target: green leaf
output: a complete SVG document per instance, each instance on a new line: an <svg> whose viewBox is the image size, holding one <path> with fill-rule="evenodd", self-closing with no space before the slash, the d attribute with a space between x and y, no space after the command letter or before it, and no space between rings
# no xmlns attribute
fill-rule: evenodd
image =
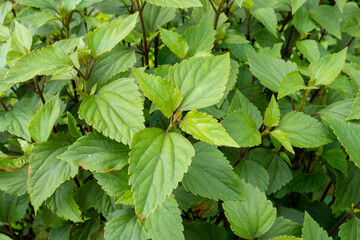
<svg viewBox="0 0 360 240"><path fill-rule="evenodd" d="M248 239L254 239L259 237L270 229L276 219L276 209L272 205L271 201L267 200L265 194L258 189L253 187L247 183L243 183L244 192L245 194L246 202L238 201L224 201L223 206L225 211L225 215L229 222L232 230L240 237Z"/></svg>
<svg viewBox="0 0 360 240"><path fill-rule="evenodd" d="M52 228L49 233L49 240L69 240L70 234L70 230L72 226L71 224L66 224L68 225L62 225L58 227Z"/></svg>
<svg viewBox="0 0 360 240"><path fill-rule="evenodd" d="M82 0L63 0L62 5L62 6L67 12L71 12L70 11L75 9L76 7Z"/></svg>
<svg viewBox="0 0 360 240"><path fill-rule="evenodd" d="M103 189L107 194L117 199L121 198L125 193L127 191L131 188L128 184L129 177L128 172L128 168L126 167L119 171L113 171L106 173L94 173L94 177L97 179L98 183Z"/></svg>
<svg viewBox="0 0 360 240"><path fill-rule="evenodd" d="M10 195L2 191L0 191L0 225L14 223L18 221L24 217L26 213L26 209L28 208L28 195L21 196L19 197Z"/></svg>
<svg viewBox="0 0 360 240"><path fill-rule="evenodd" d="M276 37L277 37L277 17L273 8L259 8L254 11L252 11L252 15L259 21L263 24L268 31Z"/></svg>
<svg viewBox="0 0 360 240"><path fill-rule="evenodd" d="M236 178L228 161L218 149L214 146L209 145L205 143L199 142L194 145L195 151L196 152L188 171L184 176L183 181L182 181L186 189L195 194L198 195L216 200L222 199L223 200L232 200L243 199L243 193L242 188Z"/></svg>
<svg viewBox="0 0 360 240"><path fill-rule="evenodd" d="M270 132L271 136L272 136L278 140L281 144L283 146L290 152L294 154L296 154L295 153L291 145L291 143L288 135L284 132L278 129L276 129Z"/></svg>
<svg viewBox="0 0 360 240"><path fill-rule="evenodd" d="M92 86L96 84L99 86L102 86L106 84L108 80L109 80L117 74L126 71L135 64L136 60L135 51L122 47L116 46L109 52L101 56L96 62L89 80L89 86Z"/></svg>
<svg viewBox="0 0 360 240"><path fill-rule="evenodd" d="M192 135L196 139L206 142L213 145L218 145L234 147L239 147L238 145L226 132L222 125L214 118L210 115L193 110L188 112L180 124L181 129L185 132Z"/></svg>
<svg viewBox="0 0 360 240"><path fill-rule="evenodd" d="M215 31L213 28L213 24L210 20L209 18L204 17L200 22L198 25L189 27L187 29L182 36L186 41L188 44L189 48L187 51L187 57L198 56L210 54L212 49L213 49L215 38Z"/></svg>
<svg viewBox="0 0 360 240"><path fill-rule="evenodd" d="M309 60L309 62L312 62L320 58L320 52L318 48L317 42L314 40L304 39L306 40L298 41L296 44L296 45L301 53L303 54L305 58Z"/></svg>
<svg viewBox="0 0 360 240"><path fill-rule="evenodd" d="M119 170L123 168L128 162L129 148L123 144L110 139L95 131L80 138L66 151L61 155L58 158L67 162L73 165L80 166L88 170L98 172L105 172L115 170Z"/></svg>
<svg viewBox="0 0 360 240"><path fill-rule="evenodd" d="M58 187L54 194L46 201L46 205L54 212L60 217L63 217L70 220L74 222L82 222L81 213L78 206L74 200L72 194L73 196L72 188L73 190L73 183L71 182L66 182Z"/></svg>
<svg viewBox="0 0 360 240"><path fill-rule="evenodd" d="M338 53L326 56L319 59L309 65L309 69L310 77L315 80L315 85L319 86L320 85L327 85L332 83L336 78L339 74L343 68L345 63L347 48L345 48L345 49Z"/></svg>
<svg viewBox="0 0 360 240"><path fill-rule="evenodd" d="M68 128L69 132L74 138L78 138L82 136L82 134L78 128L77 126L77 122L74 116L69 112L67 112Z"/></svg>
<svg viewBox="0 0 360 240"><path fill-rule="evenodd" d="M286 75L283 79L280 85L279 93L278 95L278 99L282 98L286 96L294 93L299 90L313 88L313 87L306 87L303 79L301 75L298 71L294 71L296 72L291 72Z"/></svg>
<svg viewBox="0 0 360 240"><path fill-rule="evenodd" d="M11 11L12 7L12 4L13 3L5 1L7 2L2 2L0 5L0 25L3 25L4 19L5 19L8 12Z"/></svg>
<svg viewBox="0 0 360 240"><path fill-rule="evenodd" d="M107 222L104 229L105 231L105 239L112 239L135 240L146 240L147 236L146 234L140 225L134 211L131 209L125 209L123 210L119 210L113 213L113 216L110 221Z"/></svg>
<svg viewBox="0 0 360 240"><path fill-rule="evenodd" d="M12 33L11 46L12 50L18 52L22 53L22 55L27 53L30 51L32 44L32 36L29 29L24 26L16 21L15 22L15 28L13 34Z"/></svg>
<svg viewBox="0 0 360 240"><path fill-rule="evenodd" d="M295 171L293 175L293 179L287 186L289 192L295 192L302 193L315 192L315 191L320 189L324 184L324 177L320 173L316 172L312 174L308 174L304 173L301 171Z"/></svg>
<svg viewBox="0 0 360 240"><path fill-rule="evenodd" d="M202 4L198 1L200 0L148 0L147 2L151 4L152 4L163 7L176 8L183 8L198 7L202 7Z"/></svg>
<svg viewBox="0 0 360 240"><path fill-rule="evenodd" d="M269 104L265 112L264 117L264 123L268 128L278 126L280 119L280 111L279 106L274 96L275 95L273 95Z"/></svg>
<svg viewBox="0 0 360 240"><path fill-rule="evenodd" d="M347 169L347 176L340 175L342 174L337 175L335 195L335 201L333 206L334 210L338 210L343 211L347 210L360 199L360 184L359 186L360 178L360 169L353 164L354 163L349 162Z"/></svg>
<svg viewBox="0 0 360 240"><path fill-rule="evenodd" d="M232 139L234 139L237 144L242 147L246 147L255 146L261 144L261 138L260 133L257 129L257 127L255 123L249 115L243 110L239 109L231 113L221 121L221 123L225 129Z"/></svg>
<svg viewBox="0 0 360 240"><path fill-rule="evenodd" d="M173 8L165 8L150 4L146 4L143 10L143 15L145 28L147 36L151 35L157 31L159 26L163 26L171 21L176 17L177 9Z"/></svg>
<svg viewBox="0 0 360 240"><path fill-rule="evenodd" d="M11 238L6 235L2 234L0 234L0 240L13 240ZM9 1L9 3L10 3L10 2Z"/></svg>
<svg viewBox="0 0 360 240"><path fill-rule="evenodd" d="M297 10L307 1L305 0L291 0L291 6L292 14L294 15Z"/></svg>
<svg viewBox="0 0 360 240"><path fill-rule="evenodd" d="M319 121L303 113L297 112L290 112L283 117L280 121L278 128L279 129L284 132L288 135L293 146L303 148L312 148L321 146L331 142L332 140L328 135L325 129Z"/></svg>
<svg viewBox="0 0 360 240"><path fill-rule="evenodd" d="M359 219L355 217L341 225L339 233L339 236L342 238L340 239L356 240L360 238L360 221Z"/></svg>
<svg viewBox="0 0 360 240"><path fill-rule="evenodd" d="M307 33L313 30L316 26L313 20L311 19L310 14L306 7L305 6L301 6L295 14L294 16L293 23L296 29L301 33Z"/></svg>
<svg viewBox="0 0 360 240"><path fill-rule="evenodd" d="M258 108L251 102L237 89L235 92L228 110L228 114L236 110L241 109L245 111L254 121L256 124L258 130L261 127L263 123L263 119L261 114Z"/></svg>
<svg viewBox="0 0 360 240"><path fill-rule="evenodd" d="M136 13L126 18L120 18L112 21L106 24L101 26L88 34L87 37L88 43L91 50L92 55L94 59L98 59L102 55L107 52L108 52L113 48L129 34L133 30L135 26L137 21L138 13Z"/></svg>
<svg viewBox="0 0 360 240"><path fill-rule="evenodd" d="M347 175L347 163L346 156L340 149L336 148L332 149L330 149L326 151L322 154L322 156L327 162L330 166L342 172L346 177Z"/></svg>
<svg viewBox="0 0 360 240"><path fill-rule="evenodd" d="M183 224L185 229L184 233L185 237L186 240L199 240L197 239L206 240L215 240L214 237L216 237L216 240L227 240L227 234L226 230L222 227L218 226L217 225L204 222L184 222Z"/></svg>
<svg viewBox="0 0 360 240"><path fill-rule="evenodd" d="M275 222L268 232L267 232L260 237L259 240L275 239L279 239L280 240L279 236L294 236L300 236L301 234L301 225L300 225L282 217L278 217L275 221ZM290 240L295 239L293 240L299 239L294 237L289 237L289 239L288 240ZM283 240L287 240L286 239L285 237L284 238Z"/></svg>
<svg viewBox="0 0 360 240"><path fill-rule="evenodd" d="M320 5L311 9L310 10L310 14L313 19L322 27L331 34L335 36L336 38L341 39L340 25L340 21L338 17L337 13L332 6L328 5Z"/></svg>
<svg viewBox="0 0 360 240"><path fill-rule="evenodd" d="M14 66L7 74L4 80L3 79L4 83L13 84L24 82L38 75L54 75L64 73L72 70L73 64L69 57L61 51L58 47L54 46L48 46L48 47L33 51L29 53L16 62Z"/></svg>
<svg viewBox="0 0 360 240"><path fill-rule="evenodd" d="M16 2L21 4L38 8L49 8L53 9L55 6L54 0L16 0Z"/></svg>
<svg viewBox="0 0 360 240"><path fill-rule="evenodd" d="M349 155L351 159L355 164L358 167L360 167L360 145L356 143L358 143L358 139L360 135L360 126L352 123L347 123L344 121L328 118L326 118L338 139Z"/></svg>
<svg viewBox="0 0 360 240"><path fill-rule="evenodd" d="M178 207L178 205L173 195L169 195L163 204L157 208L153 214L151 214L149 218L145 220L144 224L144 228L146 232L152 239L161 240L166 240L170 239L179 240L185 240L184 236L182 232L184 229L182 222L181 213Z"/></svg>
<svg viewBox="0 0 360 240"><path fill-rule="evenodd" d="M42 106L40 108L36 113L32 119L29 126L29 131L32 138L37 142L46 142L49 137L58 118L60 114L60 103L61 103L58 95L54 97L49 101L48 101Z"/></svg>
<svg viewBox="0 0 360 240"><path fill-rule="evenodd" d="M348 115L347 120L356 120L360 119L360 93L358 93L357 97L355 99L351 108L349 116Z"/></svg>
<svg viewBox="0 0 360 240"><path fill-rule="evenodd" d="M98 93L95 95L87 97L82 103L79 110L79 117L91 125L97 130L106 136L117 141L129 144L133 135L137 132L144 128L143 121L144 123L143 111L142 113L143 104L140 93L138 91L138 87L133 79L120 79L106 85L100 89Z"/></svg>
<svg viewBox="0 0 360 240"><path fill-rule="evenodd" d="M0 169L3 171L11 170L14 169L19 168L28 163L28 158L26 157L8 157L4 156L6 157L0 157Z"/></svg>
<svg viewBox="0 0 360 240"><path fill-rule="evenodd" d="M36 144L33 149L33 153L30 158L30 162L28 184L28 191L30 195L32 204L36 212L39 207L47 198L51 196L60 185L67 180L74 177L78 171L78 167L73 166L64 161L58 159L57 157L67 150L68 146L72 144L72 139L64 135L60 134L53 137L46 142Z"/></svg>
<svg viewBox="0 0 360 240"><path fill-rule="evenodd" d="M178 87L177 87L171 82L165 79L151 75L145 73L133 67L133 71L139 83L141 89L144 93L159 109L167 118L171 117L178 107L183 98L183 96L180 91Z"/></svg>
<svg viewBox="0 0 360 240"><path fill-rule="evenodd" d="M284 77L289 73L298 70L297 65L289 61L285 61L281 59L274 58L268 55L259 53L252 49L247 48L246 53L248 58L250 69L253 75L257 77L264 86L275 92L279 92L280 84Z"/></svg>
<svg viewBox="0 0 360 240"><path fill-rule="evenodd" d="M189 45L185 39L177 33L175 32L173 32L163 28L159 28L160 32L161 39L166 45L169 49L179 57L183 59L184 59L186 55L189 48Z"/></svg>
<svg viewBox="0 0 360 240"><path fill-rule="evenodd" d="M339 120L346 120L347 117L350 113L351 106L353 101L352 99L348 99L346 100L341 100L334 103L321 110L318 112L321 117L327 118L331 118Z"/></svg>
<svg viewBox="0 0 360 240"><path fill-rule="evenodd" d="M27 177L28 171L28 167L24 167L20 169L15 171L6 171L0 172L0 190L4 191L10 194L19 196L25 194L27 191L27 184L26 186L28 175Z"/></svg>
<svg viewBox="0 0 360 240"><path fill-rule="evenodd" d="M259 164L253 161L240 161L238 165L234 168L234 172L242 179L246 182L251 184L252 186L257 188L263 192L266 192L267 189L269 184L269 177L267 172L266 169Z"/></svg>
<svg viewBox="0 0 360 240"><path fill-rule="evenodd" d="M183 61L179 64L174 65L169 71L170 80L179 88L184 97L180 108L185 111L188 110L203 108L216 104L222 99L228 80L230 69L230 61L229 54L226 54L218 56L200 57L192 58Z"/></svg>
<svg viewBox="0 0 360 240"><path fill-rule="evenodd" d="M135 204L137 214L141 219L146 218L159 206L164 202L166 198L178 184L179 181L183 178L183 174L187 171L195 152L193 147L189 141L178 133L172 132L169 133L157 128L147 128L135 134L131 145L129 174L131 175L129 182L132 186L132 190L134 193Z"/></svg>
<svg viewBox="0 0 360 240"><path fill-rule="evenodd" d="M305 217L303 231L303 239L306 240L315 240L313 239L322 240L331 240L332 238L328 236L327 232L321 228L317 222L311 218L311 217L306 211L305 213Z"/></svg>

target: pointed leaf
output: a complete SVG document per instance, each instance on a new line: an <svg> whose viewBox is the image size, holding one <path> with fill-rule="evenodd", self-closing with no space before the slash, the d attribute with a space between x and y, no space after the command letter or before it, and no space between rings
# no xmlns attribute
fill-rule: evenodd
<svg viewBox="0 0 360 240"><path fill-rule="evenodd" d="M220 123L210 115L193 110L188 112L180 124L181 129L187 133L192 135L196 139L206 142L210 144L234 147L238 147L238 144L227 134L225 130Z"/></svg>
<svg viewBox="0 0 360 240"><path fill-rule="evenodd" d="M172 132L168 133L156 128L147 128L134 135L131 147L129 172L131 176L129 182L132 186L132 190L134 193L135 204L137 214L141 219L146 218L159 206L164 202L166 198L178 184L187 170L195 153L194 149L189 141L178 133Z"/></svg>
<svg viewBox="0 0 360 240"><path fill-rule="evenodd" d="M179 88L184 97L184 98L181 104L181 109L185 111L188 110L203 108L216 104L222 99L228 79L230 71L230 61L229 54L223 54L225 55L204 57L191 58L173 66L169 71L170 80Z"/></svg>
<svg viewBox="0 0 360 240"><path fill-rule="evenodd" d="M64 182L69 179L74 177L78 173L78 168L56 158L65 151L72 142L72 139L64 135L60 134L53 137L46 142L36 144L33 149L33 153L30 158L30 162L28 184L29 189L28 189L31 199L32 204L35 210L36 211L43 202L54 193L57 188Z"/></svg>
<svg viewBox="0 0 360 240"><path fill-rule="evenodd" d="M310 10L311 17L318 23L327 31L339 39L341 39L340 25L340 21L336 12L332 6L323 4L325 5L320 5L315 7L311 9Z"/></svg>
<svg viewBox="0 0 360 240"><path fill-rule="evenodd" d="M284 132L278 129L276 129L270 132L271 136L275 137L285 148L286 149L292 153L295 154L295 153L291 145L291 143L288 135Z"/></svg>
<svg viewBox="0 0 360 240"><path fill-rule="evenodd" d="M251 184L252 186L257 188L263 192L266 192L267 189L269 184L269 177L267 172L266 169L259 164L253 161L240 161L240 163L234 168L234 172L242 179L246 182Z"/></svg>
<svg viewBox="0 0 360 240"><path fill-rule="evenodd" d="M170 50L174 53L179 57L183 59L186 55L189 48L189 46L186 40L181 36L178 33L174 32L168 30L163 28L159 28L160 32L160 35L162 40Z"/></svg>
<svg viewBox="0 0 360 240"><path fill-rule="evenodd" d="M264 117L264 123L268 128L277 126L279 124L280 118L280 111L279 106L274 96L275 95L273 95L269 104L265 112Z"/></svg>
<svg viewBox="0 0 360 240"><path fill-rule="evenodd" d="M177 203L173 195L169 195L163 205L158 207L155 211L149 218L145 220L144 224L144 228L146 232L152 239L163 240L173 239L176 240L185 240L183 233L184 228L182 224L181 212L180 211Z"/></svg>
<svg viewBox="0 0 360 240"><path fill-rule="evenodd" d="M296 45L301 53L303 54L305 58L309 60L309 62L312 62L320 58L320 54L317 43L315 40L311 40L305 39L307 40L298 41L296 44Z"/></svg>
<svg viewBox="0 0 360 240"><path fill-rule="evenodd" d="M60 100L58 95L54 97L51 100L46 102L36 113L30 123L29 130L31 137L37 142L46 142L49 137L58 118L60 114Z"/></svg>
<svg viewBox="0 0 360 240"><path fill-rule="evenodd" d="M311 218L311 216L306 212L305 211L305 216L303 232L303 239L306 240L315 240L313 239L322 240L331 240L332 238L328 236L327 232L321 228L317 222Z"/></svg>
<svg viewBox="0 0 360 240"><path fill-rule="evenodd" d="M195 194L198 195L216 200L222 199L223 200L230 200L243 199L243 193L242 188L236 178L228 161L223 155L215 146L211 146L205 143L199 142L194 145L195 151L196 152L188 171L184 176L183 181L182 181L186 189Z"/></svg>
<svg viewBox="0 0 360 240"><path fill-rule="evenodd" d="M126 167L119 171L113 171L106 173L94 173L94 177L97 179L98 183L103 189L107 194L117 199L121 198L125 193L127 191L131 188L128 184L129 177L128 172L128 168Z"/></svg>
<svg viewBox="0 0 360 240"><path fill-rule="evenodd" d="M283 97L294 93L297 91L304 89L309 89L309 87L305 86L304 80L298 71L294 71L296 72L291 72L286 75L283 79L280 85L279 93L278 95L278 99L283 98Z"/></svg>
<svg viewBox="0 0 360 240"><path fill-rule="evenodd" d="M252 13L255 18L263 24L268 31L276 37L277 37L277 18L275 12L273 8L259 8L252 12Z"/></svg>
<svg viewBox="0 0 360 240"><path fill-rule="evenodd" d="M29 29L24 26L16 21L15 22L15 28L13 34L12 33L11 46L12 50L24 54L28 53L30 51L32 44L32 36Z"/></svg>
<svg viewBox="0 0 360 240"><path fill-rule="evenodd" d="M139 83L141 89L144 93L159 109L167 118L171 117L178 107L183 98L183 96L180 91L178 87L177 87L171 82L165 79L151 75L145 73L140 71L133 67L133 71Z"/></svg>
<svg viewBox="0 0 360 240"><path fill-rule="evenodd" d="M106 136L117 141L129 144L133 135L137 132L144 128L143 121L144 123L143 111L142 113L143 104L137 85L133 79L120 79L106 85L100 89L98 93L95 95L87 97L82 103L79 110L79 117L84 120Z"/></svg>
<svg viewBox="0 0 360 240"><path fill-rule="evenodd" d="M315 85L319 86L320 85L327 85L332 83L336 78L339 74L343 68L345 63L347 48L346 48L340 52L321 58L314 62L313 62L309 65L309 69L310 77L315 80Z"/></svg>
<svg viewBox="0 0 360 240"><path fill-rule="evenodd" d="M113 48L129 34L133 30L135 26L137 21L138 13L136 13L126 18L122 18L116 19L106 24L101 26L88 34L87 37L88 43L91 50L92 55L94 59L98 59L102 55L107 52L108 52Z"/></svg>
<svg viewBox="0 0 360 240"><path fill-rule="evenodd" d="M57 158L59 158L73 165L80 166L88 170L98 172L104 172L114 170L119 170L123 168L128 162L129 148L123 144L110 139L95 131L78 139L69 149Z"/></svg>
<svg viewBox="0 0 360 240"><path fill-rule="evenodd" d="M309 148L318 147L326 144L331 142L332 140L328 135L325 129L319 121L309 116L299 112L290 112L281 119L278 128L279 129L284 132L288 135L293 146L303 148Z"/></svg>
<svg viewBox="0 0 360 240"><path fill-rule="evenodd" d="M24 217L26 213L26 209L28 208L28 195L21 196L19 197L10 195L2 191L0 191L0 225L14 223L20 220Z"/></svg>
<svg viewBox="0 0 360 240"><path fill-rule="evenodd" d="M354 100L353 104L351 108L349 116L348 115L347 120L356 120L360 119L360 91L357 96Z"/></svg>
<svg viewBox="0 0 360 240"><path fill-rule="evenodd" d="M341 239L355 240L360 239L360 220L357 218L353 218L340 226L339 236L341 237Z"/></svg>
<svg viewBox="0 0 360 240"><path fill-rule="evenodd" d="M242 147L255 146L261 144L261 138L260 133L257 129L257 127L255 123L247 113L244 110L240 109L231 113L226 117L224 119L221 123L225 129L228 134L232 137L238 145Z"/></svg>
<svg viewBox="0 0 360 240"><path fill-rule="evenodd" d="M8 171L0 172L0 190L4 191L10 194L19 196L25 194L27 191L27 184L26 186L28 175L27 177L28 171L28 167L24 167L20 169L15 171Z"/></svg>
<svg viewBox="0 0 360 240"><path fill-rule="evenodd" d="M13 84L24 82L38 75L52 75L59 74L67 72L71 70L73 66L73 64L69 57L64 53L56 46L48 46L48 47L33 51L29 53L16 62L14 66L7 74L4 80L3 79L4 83Z"/></svg>
<svg viewBox="0 0 360 240"><path fill-rule="evenodd" d="M292 14L294 15L297 10L307 1L305 0L291 0L291 6Z"/></svg>
<svg viewBox="0 0 360 240"><path fill-rule="evenodd" d="M148 0L147 2L151 4L152 4L163 7L176 8L183 8L198 7L202 7L202 5L200 1L198 0Z"/></svg>
<svg viewBox="0 0 360 240"><path fill-rule="evenodd" d="M237 235L243 238L250 239L254 239L260 236L269 230L273 224L276 219L276 209L273 207L271 202L267 199L265 194L258 189L253 187L248 183L242 183L244 190L245 194L246 202L238 201L224 201L223 206L227 218L230 223L231 228L235 233Z"/></svg>

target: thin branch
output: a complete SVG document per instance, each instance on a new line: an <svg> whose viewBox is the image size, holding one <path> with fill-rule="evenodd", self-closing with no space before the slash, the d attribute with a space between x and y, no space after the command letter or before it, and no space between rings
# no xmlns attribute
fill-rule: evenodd
<svg viewBox="0 0 360 240"><path fill-rule="evenodd" d="M0 99L0 104L1 104L5 111L9 111L9 110L6 106L4 102L3 103L2 99Z"/></svg>
<svg viewBox="0 0 360 240"><path fill-rule="evenodd" d="M234 3L235 0L233 0L229 2L222 11L223 12Z"/></svg>
<svg viewBox="0 0 360 240"><path fill-rule="evenodd" d="M43 106L46 102L44 98L43 94L39 86L39 85L38 81L36 77L34 77L34 82L37 90L36 90L38 95L39 95L41 100L43 104Z"/></svg>
<svg viewBox="0 0 360 240"><path fill-rule="evenodd" d="M209 0L210 3L212 7L215 12L217 11L212 1L213 0Z"/></svg>
<svg viewBox="0 0 360 240"><path fill-rule="evenodd" d="M90 77L93 70L94 66L96 62L96 60L93 60L92 64L89 71L87 76L87 80L89 80Z"/></svg>
<svg viewBox="0 0 360 240"><path fill-rule="evenodd" d="M339 229L342 224L346 222L348 218L352 216L352 213L353 209L357 209L360 205L360 201L358 202L357 202L355 206L348 211L343 217L330 231L328 235L330 237L334 235Z"/></svg>
<svg viewBox="0 0 360 240"><path fill-rule="evenodd" d="M77 71L81 78L84 78L82 79L86 80L86 78L80 70L75 66L72 67Z"/></svg>
<svg viewBox="0 0 360 240"><path fill-rule="evenodd" d="M355 37L352 37L348 44L347 43L346 47L349 47L355 39Z"/></svg>
<svg viewBox="0 0 360 240"><path fill-rule="evenodd" d="M44 91L44 87L46 79L46 75L44 75L43 78L42 86L41 91L43 92Z"/></svg>
<svg viewBox="0 0 360 240"><path fill-rule="evenodd" d="M121 1L125 6L129 13L130 14L132 14L131 10L129 8L126 3L122 0Z"/></svg>
<svg viewBox="0 0 360 240"><path fill-rule="evenodd" d="M31 84L27 82L22 82L27 86L33 91L37 94L38 94L37 91Z"/></svg>
<svg viewBox="0 0 360 240"><path fill-rule="evenodd" d="M291 102L293 111L294 110L296 110L293 97L290 95L289 95Z"/></svg>

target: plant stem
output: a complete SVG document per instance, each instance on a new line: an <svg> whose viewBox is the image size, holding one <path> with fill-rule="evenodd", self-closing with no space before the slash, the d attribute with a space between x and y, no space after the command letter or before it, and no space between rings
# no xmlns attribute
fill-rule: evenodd
<svg viewBox="0 0 360 240"><path fill-rule="evenodd" d="M155 59L154 64L156 69L158 65L158 58L159 48L159 44L160 38L158 34L155 38L155 46L154 51Z"/></svg>
<svg viewBox="0 0 360 240"><path fill-rule="evenodd" d="M349 47L355 39L355 37L352 37L348 44L347 43L346 47Z"/></svg>
<svg viewBox="0 0 360 240"><path fill-rule="evenodd" d="M289 48L290 43L294 29L294 25L293 24L290 30L290 31L286 44L284 51L284 56L286 56L288 54Z"/></svg>
<svg viewBox="0 0 360 240"><path fill-rule="evenodd" d="M338 230L342 224L346 222L348 218L352 216L352 214L353 210L358 208L360 205L360 201L358 201L353 208L350 209L341 219L330 231L328 235L330 237L334 235Z"/></svg>
<svg viewBox="0 0 360 240"><path fill-rule="evenodd" d="M36 77L34 77L34 81L37 91L38 94L43 104L43 106L46 102L44 98L43 93L40 88L39 85L38 81Z"/></svg>
<svg viewBox="0 0 360 240"><path fill-rule="evenodd" d="M218 22L220 15L221 14L223 10L222 11L222 7L224 0L220 0L219 3L218 7L215 13L216 13L215 17L214 26L214 30L218 29L217 28Z"/></svg>
<svg viewBox="0 0 360 240"><path fill-rule="evenodd" d="M270 131L267 127L261 134L261 138L263 138L269 135L270 133Z"/></svg>
<svg viewBox="0 0 360 240"><path fill-rule="evenodd" d="M250 15L244 6L245 15L246 13L247 27L247 34L246 36L247 40L250 40L250 20L251 16Z"/></svg>
<svg viewBox="0 0 360 240"><path fill-rule="evenodd" d="M6 106L4 102L0 99L0 104L1 104L5 111L9 111L9 110Z"/></svg>
<svg viewBox="0 0 360 240"><path fill-rule="evenodd" d="M139 14L140 24L142 33L143 49L145 60L145 64L149 69L149 52L147 40L145 26L142 12L146 3L145 1L142 6L139 1L140 0L136 0L136 1L134 4L133 2L133 0L131 2L133 3L135 7L138 10Z"/></svg>
<svg viewBox="0 0 360 240"><path fill-rule="evenodd" d="M297 110L297 112L302 112L304 111L304 107L306 102L306 100L312 89L306 89L303 94L302 100Z"/></svg>

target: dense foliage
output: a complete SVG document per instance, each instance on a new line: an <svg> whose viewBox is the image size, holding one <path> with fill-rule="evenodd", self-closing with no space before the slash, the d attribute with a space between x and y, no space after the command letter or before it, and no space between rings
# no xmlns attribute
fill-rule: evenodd
<svg viewBox="0 0 360 240"><path fill-rule="evenodd" d="M342 0L63 0L1 0L0 5L0 159L0 239L60 239L153 240L299 239L310 240L337 239L360 240L360 221L357 209L360 205L360 10L358 2Z"/></svg>

